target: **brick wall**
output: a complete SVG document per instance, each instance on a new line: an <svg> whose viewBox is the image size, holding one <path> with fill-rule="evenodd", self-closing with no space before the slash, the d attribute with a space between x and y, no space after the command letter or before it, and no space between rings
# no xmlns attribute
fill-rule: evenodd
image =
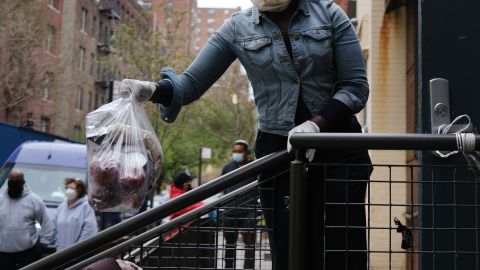
<svg viewBox="0 0 480 270"><path fill-rule="evenodd" d="M358 0L357 18L359 18L358 28L360 32L361 43L364 49L368 50L367 69L371 92L367 108L367 122L370 133L406 133L407 98L406 59L406 27L405 11L401 9L385 15L385 0ZM376 167L372 175L372 180L392 180L392 183L370 183L369 202L375 204L405 204L407 200L407 185L403 183L395 183L395 181L405 181L408 177L406 168L382 167ZM404 251L400 248L401 242L401 235L389 230L384 229L380 230L372 230L370 236L370 249L387 251L391 249L395 251ZM405 225L405 220L402 214L406 211L405 207L372 206L370 216L370 226L375 227L384 227L394 226L393 220L388 220L392 217L398 217ZM388 254L372 253L370 260L371 269L407 269L407 255L393 253L390 259ZM371 151L372 160L374 164L406 164L406 151Z"/></svg>

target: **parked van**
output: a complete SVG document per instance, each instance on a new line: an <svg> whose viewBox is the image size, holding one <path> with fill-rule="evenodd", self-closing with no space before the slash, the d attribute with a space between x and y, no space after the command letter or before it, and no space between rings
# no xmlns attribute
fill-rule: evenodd
<svg viewBox="0 0 480 270"><path fill-rule="evenodd" d="M19 170L24 174L26 183L32 191L41 197L46 204L48 212L52 217L57 207L66 197L64 193L64 179L67 177L78 177L88 183L87 176L87 153L86 146L81 144L58 142L25 142L16 148L3 165L0 170L0 192L3 193L6 188L9 173L13 170Z"/></svg>

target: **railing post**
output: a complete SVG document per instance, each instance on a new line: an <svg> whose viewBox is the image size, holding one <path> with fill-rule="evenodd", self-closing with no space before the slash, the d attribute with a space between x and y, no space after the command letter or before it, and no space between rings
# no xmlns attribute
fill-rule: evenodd
<svg viewBox="0 0 480 270"><path fill-rule="evenodd" d="M299 157L304 156L306 151L297 151L295 160L291 162L290 169L290 183L289 206L289 270L295 270L306 269L306 208L306 193L305 170L304 162Z"/></svg>

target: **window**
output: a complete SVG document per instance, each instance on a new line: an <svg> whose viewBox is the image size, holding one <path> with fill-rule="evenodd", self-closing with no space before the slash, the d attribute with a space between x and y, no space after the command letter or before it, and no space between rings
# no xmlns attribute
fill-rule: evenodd
<svg viewBox="0 0 480 270"><path fill-rule="evenodd" d="M43 99L48 100L50 97L50 90L53 80L53 74L48 72L46 74L45 72L44 84L43 95Z"/></svg>
<svg viewBox="0 0 480 270"><path fill-rule="evenodd" d="M81 110L82 109L83 101L83 88L79 86L77 88L76 102L75 107L77 110Z"/></svg>
<svg viewBox="0 0 480 270"><path fill-rule="evenodd" d="M55 8L57 11L59 8L59 0L50 0L50 3L49 3L51 7Z"/></svg>
<svg viewBox="0 0 480 270"><path fill-rule="evenodd" d="M101 32L103 28L103 23L101 20L99 23L98 39L98 40L102 42L103 40L102 41L102 36Z"/></svg>
<svg viewBox="0 0 480 270"><path fill-rule="evenodd" d="M207 20L207 24L211 24L215 22L215 19L213 18L208 18Z"/></svg>
<svg viewBox="0 0 480 270"><path fill-rule="evenodd" d="M51 53L53 54L55 51L56 32L55 28L53 26L49 25L48 26L47 33L46 46L46 50Z"/></svg>
<svg viewBox="0 0 480 270"><path fill-rule="evenodd" d="M43 116L41 118L41 131L44 132L49 132L50 130L50 118Z"/></svg>
<svg viewBox="0 0 480 270"><path fill-rule="evenodd" d="M97 72L96 76L97 80L101 78L102 72L101 64L97 61L96 60L97 65L96 63L97 67L97 71L96 69Z"/></svg>
<svg viewBox="0 0 480 270"><path fill-rule="evenodd" d="M215 31L215 29L213 28L208 28L207 31L209 33L214 33Z"/></svg>
<svg viewBox="0 0 480 270"><path fill-rule="evenodd" d="M172 2L168 2L165 6L166 10L171 11L173 9L174 5Z"/></svg>
<svg viewBox="0 0 480 270"><path fill-rule="evenodd" d="M96 38L94 37L96 37L97 27L97 19L94 15L92 22L92 37Z"/></svg>
<svg viewBox="0 0 480 270"><path fill-rule="evenodd" d="M93 111L92 105L93 101L93 96L91 91L89 91L88 94L88 109L89 113L91 111Z"/></svg>
<svg viewBox="0 0 480 270"><path fill-rule="evenodd" d="M215 10L213 9L209 9L208 12L208 14L213 15L211 14L215 14Z"/></svg>
<svg viewBox="0 0 480 270"><path fill-rule="evenodd" d="M92 53L91 56L90 69L90 73L93 77L94 74L95 66L96 59L95 61L95 54Z"/></svg>
<svg viewBox="0 0 480 270"><path fill-rule="evenodd" d="M85 48L81 47L80 46L80 50L79 59L80 65L79 67L81 71L84 71L85 67Z"/></svg>
<svg viewBox="0 0 480 270"><path fill-rule="evenodd" d="M81 31L81 32L85 32L86 31L87 23L87 16L88 12L87 9L83 8L81 10L81 26L80 24L81 28L80 27Z"/></svg>
<svg viewBox="0 0 480 270"><path fill-rule="evenodd" d="M74 127L75 137L79 137L81 134L81 127L79 125L75 125Z"/></svg>

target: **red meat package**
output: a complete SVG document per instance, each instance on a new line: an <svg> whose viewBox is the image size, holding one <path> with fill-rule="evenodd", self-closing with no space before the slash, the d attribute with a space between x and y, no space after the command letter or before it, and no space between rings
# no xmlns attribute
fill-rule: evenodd
<svg viewBox="0 0 480 270"><path fill-rule="evenodd" d="M143 104L131 98L120 98L112 102L104 105L86 116L86 128L89 174L88 193L90 205L97 211L120 212L136 213L143 204L148 189L154 186L156 180L160 175L163 158L162 148L156 136L145 112Z"/></svg>

